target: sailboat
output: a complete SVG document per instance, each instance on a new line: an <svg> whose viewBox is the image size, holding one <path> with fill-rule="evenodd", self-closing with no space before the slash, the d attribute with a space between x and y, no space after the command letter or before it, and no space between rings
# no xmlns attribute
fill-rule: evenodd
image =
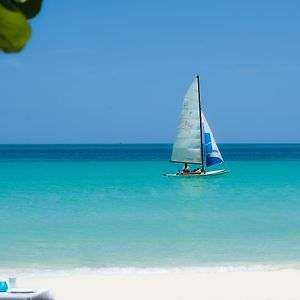
<svg viewBox="0 0 300 300"><path fill-rule="evenodd" d="M175 141L173 147L171 162L181 163L185 163L185 169L174 174L163 174L168 177L175 176L199 176L220 175L228 172L227 170L223 169L207 171L206 168L224 162L211 130L201 108L200 77L197 75L187 92L184 99ZM198 168L193 171L188 170L188 164L200 164L202 168Z"/></svg>

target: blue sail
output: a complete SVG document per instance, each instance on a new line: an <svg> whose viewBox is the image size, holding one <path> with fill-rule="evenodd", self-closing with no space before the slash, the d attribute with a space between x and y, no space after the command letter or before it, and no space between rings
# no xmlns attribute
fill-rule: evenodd
<svg viewBox="0 0 300 300"><path fill-rule="evenodd" d="M206 119L202 111L202 119L203 129L204 143L205 163L207 167L217 164L221 163L224 161L216 143L213 135Z"/></svg>

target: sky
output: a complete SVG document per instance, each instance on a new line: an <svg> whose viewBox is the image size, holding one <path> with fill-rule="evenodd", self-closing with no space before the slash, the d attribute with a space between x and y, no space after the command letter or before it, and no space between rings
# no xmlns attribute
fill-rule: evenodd
<svg viewBox="0 0 300 300"><path fill-rule="evenodd" d="M25 49L17 54L0 54L0 143L173 143L184 95L197 73L201 76L202 107L218 143L300 143L300 1L293 0L277 1L254 0L250 1L157 0L147 1L109 1L45 0L41 13L31 21L32 37Z"/></svg>

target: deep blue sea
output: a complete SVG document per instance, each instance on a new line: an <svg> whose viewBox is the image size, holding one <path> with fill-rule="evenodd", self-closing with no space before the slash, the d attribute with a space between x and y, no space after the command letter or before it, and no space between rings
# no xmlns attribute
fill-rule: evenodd
<svg viewBox="0 0 300 300"><path fill-rule="evenodd" d="M221 144L220 149L225 160L224 167L230 170L230 174L212 177L182 178L165 178L162 173L178 171L178 164L170 163L171 145L0 145L0 268L90 268L157 267L161 268L233 265L290 264L300 265L300 144Z"/></svg>

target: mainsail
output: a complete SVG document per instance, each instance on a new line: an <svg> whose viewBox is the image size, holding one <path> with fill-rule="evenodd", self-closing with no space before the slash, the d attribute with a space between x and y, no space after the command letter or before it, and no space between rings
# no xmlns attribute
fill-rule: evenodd
<svg viewBox="0 0 300 300"><path fill-rule="evenodd" d="M182 111L181 112L179 124L177 130L175 142L174 141L171 161L173 162L192 163L205 165L208 167L223 162L223 159L214 138L203 112L201 110L202 128L200 128L200 95L198 89L198 78L196 78L191 85L184 98ZM201 145L201 140L203 141L203 145Z"/></svg>
<svg viewBox="0 0 300 300"><path fill-rule="evenodd" d="M181 112L179 124L177 130L176 137L175 141L173 145L173 149L171 161L176 162L196 163L200 164L202 163L201 158L201 143L200 134L199 107L198 86L197 79L195 79L188 90L184 98L182 111Z"/></svg>

